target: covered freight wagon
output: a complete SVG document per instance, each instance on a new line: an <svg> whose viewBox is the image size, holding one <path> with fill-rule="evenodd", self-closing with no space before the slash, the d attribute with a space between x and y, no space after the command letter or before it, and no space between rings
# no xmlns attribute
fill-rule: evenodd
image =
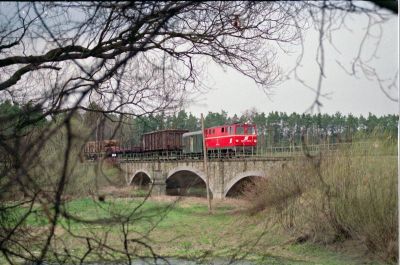
<svg viewBox="0 0 400 265"><path fill-rule="evenodd" d="M203 153L203 137L201 129L200 131L199 131L184 133L182 137L183 139L183 153L186 154L194 155L198 155Z"/></svg>
<svg viewBox="0 0 400 265"><path fill-rule="evenodd" d="M168 129L166 130L156 131L144 134L143 137L143 152L166 151L181 151L183 147L182 136L185 133L189 130L175 129Z"/></svg>

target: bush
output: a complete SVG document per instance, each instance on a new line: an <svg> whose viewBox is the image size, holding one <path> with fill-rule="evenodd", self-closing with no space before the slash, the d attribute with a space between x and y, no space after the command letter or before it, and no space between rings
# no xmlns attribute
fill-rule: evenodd
<svg viewBox="0 0 400 265"><path fill-rule="evenodd" d="M62 194L67 197L84 196L97 194L100 189L109 186L120 187L126 185L125 180L121 175L121 171L118 167L107 161L98 161L92 162L86 161L83 152L83 147L88 133L83 126L77 125L75 120L73 120L73 134L80 136L71 138L71 146L65 176L65 186ZM66 161L65 153L67 146L67 131L63 128L51 136L41 148L39 155L28 171L34 179L37 185L41 187L42 191L51 193L56 191L63 173L65 159Z"/></svg>
<svg viewBox="0 0 400 265"><path fill-rule="evenodd" d="M370 251L387 260L396 261L398 253L397 188L397 163L396 144L389 139L375 137L363 143L343 146L334 152L325 153L315 157L303 157L296 160L271 172L272 178L259 181L254 189L246 191L245 195L251 202L250 210L254 212L267 209L275 216L286 229L298 236L309 238L315 242L330 243L351 238L361 240Z"/></svg>

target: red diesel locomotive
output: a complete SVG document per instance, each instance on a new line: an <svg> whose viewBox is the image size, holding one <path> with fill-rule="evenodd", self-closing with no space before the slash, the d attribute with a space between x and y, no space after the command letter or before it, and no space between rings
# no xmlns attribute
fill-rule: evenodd
<svg viewBox="0 0 400 265"><path fill-rule="evenodd" d="M207 153L212 154L217 153L219 155L243 153L255 153L257 144L257 133L256 126L251 124L234 124L230 125L217 126L205 129L204 133L205 137L205 142ZM183 133L183 154L196 157L202 155L203 151L203 136L202 131Z"/></svg>
<svg viewBox="0 0 400 265"><path fill-rule="evenodd" d="M235 124L231 125L226 125L213 127L205 129L205 142L207 150L224 152L225 151L229 151L250 153L254 152L255 148L257 144L257 133L255 125L247 124Z"/></svg>

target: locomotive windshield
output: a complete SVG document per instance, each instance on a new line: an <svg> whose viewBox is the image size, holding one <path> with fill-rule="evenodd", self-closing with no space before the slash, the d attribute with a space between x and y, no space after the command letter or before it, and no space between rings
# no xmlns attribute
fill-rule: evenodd
<svg viewBox="0 0 400 265"><path fill-rule="evenodd" d="M243 126L237 126L236 130L236 134L244 134L244 130Z"/></svg>
<svg viewBox="0 0 400 265"><path fill-rule="evenodd" d="M242 134L250 135L254 135L256 134L255 127L254 125L238 125L236 128L236 134L237 134L241 135L240 134L244 135Z"/></svg>
<svg viewBox="0 0 400 265"><path fill-rule="evenodd" d="M248 126L248 134L253 135L255 134L255 130L254 126L250 126L249 128Z"/></svg>

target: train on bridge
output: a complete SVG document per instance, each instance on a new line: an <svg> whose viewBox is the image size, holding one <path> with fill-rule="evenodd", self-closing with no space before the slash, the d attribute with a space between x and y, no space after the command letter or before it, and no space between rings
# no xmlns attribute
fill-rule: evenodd
<svg viewBox="0 0 400 265"><path fill-rule="evenodd" d="M201 130L192 132L180 129L169 129L150 132L143 135L141 146L121 146L118 140L93 141L87 142L84 148L84 152L87 159L96 159L101 157L105 157L150 156L179 155L180 157L201 158L203 155L203 134ZM209 156L233 156L239 154L250 154L256 152L257 140L257 130L256 125L244 123L234 123L236 124L218 126L207 128L204 131L206 149Z"/></svg>

